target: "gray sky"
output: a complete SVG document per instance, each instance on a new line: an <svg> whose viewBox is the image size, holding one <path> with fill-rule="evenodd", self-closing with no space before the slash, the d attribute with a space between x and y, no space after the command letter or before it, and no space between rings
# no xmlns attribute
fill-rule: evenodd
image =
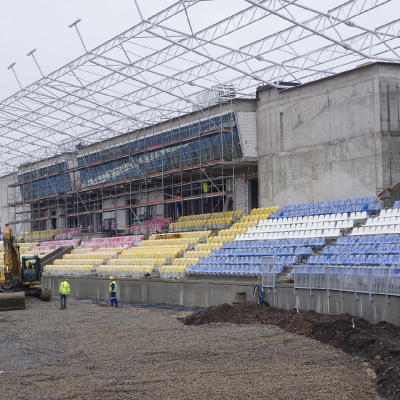
<svg viewBox="0 0 400 400"><path fill-rule="evenodd" d="M81 18L79 29L88 48L92 49L137 24L141 21L134 0L33 0L2 0L0 18L0 101L19 91L19 86L12 73L6 68L16 61L15 70L23 87L39 80L41 76L32 58L25 55L33 49L37 49L35 56L44 74L48 74L84 54L83 49L75 30L67 27L73 22ZM215 22L227 15L226 11L228 4L230 12L250 6L242 0L215 0L205 2L201 9L212 8L212 13L205 12L198 16L204 23ZM144 18L148 18L174 4L178 0L136 0Z"/></svg>
<svg viewBox="0 0 400 400"><path fill-rule="evenodd" d="M35 56L42 70L45 75L64 65L83 54L83 50L75 31L67 26L78 19L82 19L79 28L88 48L92 49L134 25L140 21L134 0L39 0L2 0L0 18L0 99L5 99L19 90L19 86L12 74L7 68L11 63L16 62L15 69L23 87L39 79L40 75L32 59L25 55L36 47ZM174 3L172 0L138 0L142 13L148 17Z"/></svg>
<svg viewBox="0 0 400 400"><path fill-rule="evenodd" d="M35 56L45 76L85 53L74 29L69 29L68 25L78 19L82 19L79 28L87 47L92 49L140 22L140 18L134 0L66 0L62 1L48 0L2 0L0 18L0 101L19 91L19 86L12 73L7 68L11 63L16 62L15 70L23 87L27 86L40 79L40 74L32 58L25 55L36 47ZM195 17L191 16L192 29L196 31L233 13L251 5L243 0L209 0L197 5ZM363 16L357 21L372 29L388 20L397 18L400 14L400 0L396 0L380 7L374 14L370 13ZM175 3L177 0L136 0L144 17L149 17ZM299 3L326 11L345 2L345 0L298 0ZM263 27L266 36L288 26L287 21L279 20L272 25ZM295 17L302 21L310 17L310 14L300 12ZM189 31L187 24L183 24L179 29ZM236 40L231 46L240 46Z"/></svg>

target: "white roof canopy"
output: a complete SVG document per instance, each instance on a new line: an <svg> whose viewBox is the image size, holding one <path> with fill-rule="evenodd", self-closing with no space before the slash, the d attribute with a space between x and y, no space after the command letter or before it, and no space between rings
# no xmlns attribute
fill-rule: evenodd
<svg viewBox="0 0 400 400"><path fill-rule="evenodd" d="M257 86L268 84L279 87L280 81L304 83L350 69L366 61L399 62L400 20L393 20L396 0L339 0L312 2L306 0L237 0L233 9L226 7L226 17L208 25L199 15L212 14L214 4L221 0L180 0L148 19L142 16L142 22L91 51L85 47L85 38L80 35L78 21L70 26L78 32L76 40L81 40L84 55L45 77L32 51L32 56L43 78L2 101L0 105L0 176L15 171L20 164L75 150L77 143L90 144L164 121L202 107L201 100L207 91L214 93L219 88L233 88L237 98L254 98ZM335 8L323 9L328 4L335 4ZM10 68L19 82L14 65ZM371 26L370 20L376 21L376 26ZM308 6L311 2L319 9Z"/></svg>

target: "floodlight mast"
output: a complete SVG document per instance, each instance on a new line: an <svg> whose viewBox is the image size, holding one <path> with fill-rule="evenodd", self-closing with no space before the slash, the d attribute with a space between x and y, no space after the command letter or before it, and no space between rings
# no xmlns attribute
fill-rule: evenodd
<svg viewBox="0 0 400 400"><path fill-rule="evenodd" d="M34 51L35 53L37 49L34 49L30 51L27 55L28 56L32 56L32 59L33 57L35 63L38 68L40 73L41 73L42 77L45 77L36 59L34 55Z"/></svg>
<svg viewBox="0 0 400 400"><path fill-rule="evenodd" d="M76 31L77 31L78 35L86 53L89 53L86 47L84 42L77 25L80 21L81 23L81 19L78 19L72 23L68 26L70 28L75 27Z"/></svg>
<svg viewBox="0 0 400 400"><path fill-rule="evenodd" d="M74 26L80 22L81 22L81 19L78 19L72 23L68 26L70 28Z"/></svg>
<svg viewBox="0 0 400 400"><path fill-rule="evenodd" d="M14 62L8 67L7 68L7 69L11 70L13 73L19 85L21 90L23 89L22 86L14 69L14 66L17 64Z"/></svg>

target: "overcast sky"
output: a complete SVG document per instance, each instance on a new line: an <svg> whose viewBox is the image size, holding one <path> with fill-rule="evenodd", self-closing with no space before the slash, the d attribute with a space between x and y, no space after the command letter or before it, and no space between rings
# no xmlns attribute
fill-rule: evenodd
<svg viewBox="0 0 400 400"><path fill-rule="evenodd" d="M1 0L0 25L0 99L5 99L19 90L19 86L12 73L6 69L11 63L16 62L15 70L23 86L27 86L41 77L32 59L25 55L36 47L35 56L44 74L48 74L83 54L83 50L78 37L74 29L67 27L78 18L82 19L79 28L88 48L93 48L140 22L140 20L134 0L7 0ZM148 17L174 3L172 0L137 0L144 15Z"/></svg>
<svg viewBox="0 0 400 400"><path fill-rule="evenodd" d="M48 74L84 54L80 41L74 29L69 29L68 25L78 19L82 19L79 28L87 47L92 49L140 22L140 18L134 0L1 0L0 25L0 101L19 91L19 86L12 73L6 68L15 61L15 70L24 88L38 80L41 76L32 58L25 55L36 47L35 56L44 74ZM197 7L196 10L201 10L193 21L196 25L196 19L211 23L221 19L237 10L251 5L242 0L214 0L204 2L204 6ZM369 14L365 16L364 21L371 28L379 26L379 16L391 14L391 20L400 16L400 0L379 8L375 15ZM149 17L175 3L177 0L136 0L144 17ZM346 1L344 0L304 0L300 2L314 8L322 8L326 11ZM281 26L265 27L266 34L285 28L285 22L281 20ZM194 32L198 28L193 26Z"/></svg>
<svg viewBox="0 0 400 400"><path fill-rule="evenodd" d="M33 49L37 49L35 56L44 74L48 74L84 54L83 49L75 29L69 29L68 25L80 18L79 29L88 49L92 49L139 23L141 20L134 0L5 0L1 0L0 25L0 101L19 91L19 86L11 71L7 69L13 62L17 63L14 68L23 87L37 81L41 76L32 58L25 55ZM210 1L206 0L203 9L212 5L213 13L208 15L204 13L200 18L214 22L227 15L225 10L228 3L232 5L230 12L249 6L242 0L220 0ZM176 3L178 0L136 0L142 14L144 18L148 18Z"/></svg>

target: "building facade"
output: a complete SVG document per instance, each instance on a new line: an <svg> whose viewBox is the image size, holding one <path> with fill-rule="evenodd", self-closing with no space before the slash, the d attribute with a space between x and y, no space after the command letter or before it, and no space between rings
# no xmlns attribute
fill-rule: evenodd
<svg viewBox="0 0 400 400"><path fill-rule="evenodd" d="M168 218L174 220L180 216L242 209L247 214L252 208L369 196L377 196L400 181L400 102L399 89L400 65L378 63L367 65L314 82L285 89L259 88L256 98L247 100L231 97L220 102L139 131L131 132L89 146L82 142L74 152L19 166L17 173L0 178L1 224L10 223L18 232L80 228L94 232L137 233L143 221Z"/></svg>

